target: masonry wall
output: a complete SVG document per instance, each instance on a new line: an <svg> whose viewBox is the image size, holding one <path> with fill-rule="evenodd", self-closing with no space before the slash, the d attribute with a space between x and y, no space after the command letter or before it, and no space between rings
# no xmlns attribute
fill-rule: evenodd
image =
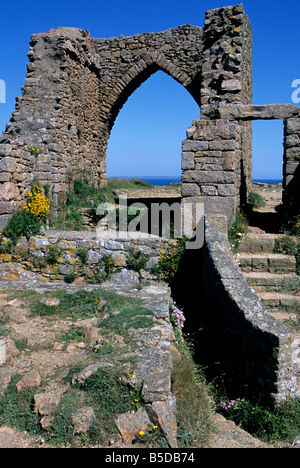
<svg viewBox="0 0 300 468"><path fill-rule="evenodd" d="M201 113L204 118L213 119L218 109L229 104L252 104L252 86L253 82L252 71L252 30L249 18L244 12L242 3L232 7L226 7L206 12L204 35L204 44L201 93ZM246 201L248 194L251 190L252 174L252 121L238 123L241 127L241 156L240 168L243 179L243 183L239 188L242 203Z"/></svg>
<svg viewBox="0 0 300 468"><path fill-rule="evenodd" d="M129 280L128 286L136 287L141 279L148 280L156 279L151 272L153 266L157 266L161 257L179 244L177 239L170 240L155 238L135 238L128 236L121 236L115 239L110 238L109 234L95 238L93 234L85 232L81 233L76 232L66 233L60 237L53 232L49 235L32 237L28 240L24 237L20 238L13 249L7 249L8 253L0 253L0 281L17 281L24 280L61 282L68 274L74 274L75 282L81 284L101 282L100 278L106 270L105 258L111 258L110 268L112 273L120 272L121 278ZM128 263L133 252L140 252L147 261L139 273ZM55 261L48 259L53 248L55 252ZM85 251L85 258L80 254ZM2 246L6 245L7 239Z"/></svg>
<svg viewBox="0 0 300 468"><path fill-rule="evenodd" d="M299 112L299 117L290 118L284 119L284 152L283 175L283 202L287 212L291 214L300 214L300 110Z"/></svg>
<svg viewBox="0 0 300 468"><path fill-rule="evenodd" d="M202 297L201 306L195 310L196 320L198 314L198 325L203 330L198 339L199 347L205 355L202 362L208 366L211 380L217 379L218 383L222 380L230 399L245 397L268 404L280 404L288 398L294 398L298 396L297 378L297 367L292 357L294 336L286 327L271 316L256 294L246 281L231 253L231 249L227 239L227 220L222 215L211 216L206 217L206 242L203 250L202 275ZM205 352L209 347L210 353Z"/></svg>
<svg viewBox="0 0 300 468"><path fill-rule="evenodd" d="M87 31L73 28L60 28L32 36L30 45L28 70L21 97L17 98L16 109L0 140L0 158L11 157L9 166L7 158L3 163L2 182L6 184L3 190L3 195L10 191L10 197L2 197L1 215L5 225L6 219L17 206L21 204L32 180L35 176L42 185L49 185L53 204L57 205L60 196L64 196L71 177L88 177L92 183L103 185L106 181L106 150L110 132L118 113L132 92L156 71L163 70L186 88L198 103L200 103L200 83L203 28L186 25L160 33L152 33L126 37L103 39L93 39ZM40 157L36 158L26 150L30 145L40 149Z"/></svg>
<svg viewBox="0 0 300 468"><path fill-rule="evenodd" d="M182 196L186 199L196 196L200 196L204 203L205 214L214 213L225 214L230 221L234 216L239 204L239 189L241 185L241 138L242 130L241 126L234 122L230 122L223 120L202 120L194 122L187 132L188 138L182 143Z"/></svg>
<svg viewBox="0 0 300 468"><path fill-rule="evenodd" d="M87 31L74 28L57 28L31 37L27 75L21 96L17 98L16 109L0 141L0 158L11 157L10 165L4 160L2 180L5 185L2 191L0 214L3 226L12 212L23 203L27 189L35 176L42 185L49 185L54 207L65 193L71 177L87 176L93 183L103 185L106 181L106 150L111 129L120 110L130 95L155 72L162 70L184 86L202 109L204 116L220 106L230 102L249 102L251 98L251 29L248 17L244 13L242 3L233 7L227 7L206 12L204 27L185 25L158 33L138 34L134 36L104 39L93 39ZM25 149L30 145L39 148L41 156L37 159ZM242 157L245 152L246 144L242 137Z"/></svg>

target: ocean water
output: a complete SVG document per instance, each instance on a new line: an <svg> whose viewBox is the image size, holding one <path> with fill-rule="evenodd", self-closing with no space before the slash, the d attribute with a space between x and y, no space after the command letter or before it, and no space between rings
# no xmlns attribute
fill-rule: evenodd
<svg viewBox="0 0 300 468"><path fill-rule="evenodd" d="M282 179L253 179L253 182L256 182L275 185L278 184L282 183Z"/></svg>
<svg viewBox="0 0 300 468"><path fill-rule="evenodd" d="M176 177L161 177L155 176L151 177L143 176L144 177L139 177L139 179L143 180L152 184L152 185L163 186L167 186L171 184L172 183L179 183L181 182L181 178L180 176ZM274 185L282 183L282 179L253 179L253 182L257 182L261 183L270 184Z"/></svg>
<svg viewBox="0 0 300 468"><path fill-rule="evenodd" d="M133 177L147 182L153 185L158 186L168 186L172 183L181 183L181 176L174 176L170 177L162 176L141 176L137 177ZM253 179L253 182L257 182L275 185L281 183L282 183L282 179ZM129 179L132 177L123 177Z"/></svg>
<svg viewBox="0 0 300 468"><path fill-rule="evenodd" d="M138 177L138 178L147 182L153 185L160 186L167 186L171 184L172 183L181 183L181 176L175 177L166 177L152 176L154 177L149 176L149 177L144 176L142 177Z"/></svg>

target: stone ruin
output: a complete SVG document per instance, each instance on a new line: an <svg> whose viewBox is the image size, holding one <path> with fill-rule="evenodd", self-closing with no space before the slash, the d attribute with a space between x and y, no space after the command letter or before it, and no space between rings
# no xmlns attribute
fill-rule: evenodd
<svg viewBox="0 0 300 468"><path fill-rule="evenodd" d="M184 25L163 32L105 39L93 39L87 31L74 28L56 28L46 33L32 34L28 56L27 74L21 97L16 98L16 108L0 140L0 206L1 226L5 225L11 213L24 203L24 198L34 177L43 185L49 185L52 204L56 205L65 193L71 177L88 176L93 183L106 184L106 151L111 129L120 110L130 95L156 71L162 70L184 86L198 104L200 117L188 130L182 149L182 198L202 196L205 204L205 213L222 213L232 217L237 207L244 203L251 188L251 170L252 144L251 121L255 119L280 119L284 121L283 200L286 210L299 209L299 181L300 109L289 104L252 106L252 35L250 21L244 12L242 3L235 6L207 11L204 27ZM37 158L25 150L29 145L41 148L41 156Z"/></svg>
<svg viewBox="0 0 300 468"><path fill-rule="evenodd" d="M230 324L234 320L233 335L239 332L243 339L242 348L234 348L235 341L228 335L221 352L233 346L232 354L244 369L251 349L256 351L255 364L251 361L242 376L246 383L256 385L260 360L262 376L268 368L273 370L265 383L265 392L279 402L297 393L294 368L291 364L291 334L270 317L235 265L228 245L224 251L223 245L226 240L226 228L222 218L232 219L238 207L246 203L252 181L252 119L282 119L284 124L283 184L283 206L286 213L298 212L300 202L300 108L287 104L252 105L252 36L251 25L242 4L206 11L204 27L184 25L162 32L99 39L92 38L88 31L74 28L59 28L31 36L27 74L21 97L16 98L16 108L0 140L0 227L4 227L12 213L24 204L26 195L35 177L42 186L48 186L52 206L57 206L64 197L72 178L88 177L93 183L107 184L106 153L109 136L119 111L132 93L158 69L165 72L186 88L199 106L199 120L193 121L182 144L182 202L200 199L204 202L206 221L206 257L202 268L207 288L220 311L218 323L223 334L225 315ZM40 158L28 151L29 145L40 149ZM233 383L242 378L240 374L231 376Z"/></svg>

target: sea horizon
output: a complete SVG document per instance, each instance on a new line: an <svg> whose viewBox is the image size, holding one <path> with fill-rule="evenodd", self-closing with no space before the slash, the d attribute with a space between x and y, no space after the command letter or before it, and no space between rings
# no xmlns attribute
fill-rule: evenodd
<svg viewBox="0 0 300 468"><path fill-rule="evenodd" d="M164 186L170 185L172 183L181 183L181 176L109 176L108 178L114 178L135 179L139 179L149 183L153 185ZM275 179L253 178L253 182L256 183L263 183L272 185L276 185L282 183L282 179Z"/></svg>

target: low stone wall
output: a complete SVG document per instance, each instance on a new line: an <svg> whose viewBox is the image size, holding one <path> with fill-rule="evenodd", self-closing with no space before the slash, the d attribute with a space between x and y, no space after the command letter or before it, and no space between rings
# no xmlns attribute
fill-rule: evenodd
<svg viewBox="0 0 300 468"><path fill-rule="evenodd" d="M78 232L64 232L48 231L45 236L32 237L28 240L24 237L20 238L12 252L0 254L0 280L19 280L23 278L28 279L59 281L66 279L67 275L73 274L75 278L74 283L101 282L101 274L109 269L111 272L124 271L129 275L133 273L128 266L128 261L133 252L137 251L141 252L141 256L147 257L147 261L139 274L134 275L134 279L140 277L146 280L153 278L151 271L152 267L158 263L161 254L177 244L179 240L173 239L151 238L147 235L136 235L136 238L121 235L116 239L111 239L108 231L98 239L95 232L88 231Z"/></svg>
<svg viewBox="0 0 300 468"><path fill-rule="evenodd" d="M227 238L227 219L223 216L206 216L204 259L203 265L204 291L207 306L198 312L202 315L202 323L209 346L209 362L216 367L216 376L223 376L226 383L226 390L234 397L248 396L256 401L260 398L267 403L281 403L288 397L295 397L298 393L296 379L297 372L296 365L292 360L292 348L293 337L289 330L271 316L265 307L259 300L256 294L246 281L233 256Z"/></svg>

